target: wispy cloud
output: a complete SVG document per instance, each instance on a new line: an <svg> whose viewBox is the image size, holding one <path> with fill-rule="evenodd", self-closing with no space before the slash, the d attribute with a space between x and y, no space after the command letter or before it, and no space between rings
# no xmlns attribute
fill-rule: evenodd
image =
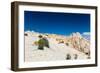
<svg viewBox="0 0 100 73"><path fill-rule="evenodd" d="M90 32L83 32L83 35L90 35Z"/></svg>

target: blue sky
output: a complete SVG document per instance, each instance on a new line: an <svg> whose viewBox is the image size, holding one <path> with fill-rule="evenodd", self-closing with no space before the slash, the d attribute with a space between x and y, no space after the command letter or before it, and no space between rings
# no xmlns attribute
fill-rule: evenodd
<svg viewBox="0 0 100 73"><path fill-rule="evenodd" d="M43 33L48 33L52 34L53 33L55 34L68 35L74 32L78 32L82 33L86 32L90 32L90 14L85 14L69 13L64 13L48 12L43 12L29 11L25 11L24 14L24 24L25 22L24 27L24 31L28 31L27 30Z"/></svg>

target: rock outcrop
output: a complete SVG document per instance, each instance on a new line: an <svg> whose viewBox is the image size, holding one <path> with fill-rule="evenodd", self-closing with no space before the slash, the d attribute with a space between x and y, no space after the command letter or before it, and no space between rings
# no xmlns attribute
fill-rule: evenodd
<svg viewBox="0 0 100 73"><path fill-rule="evenodd" d="M40 33L32 31L31 33L31 31L27 31L26 33L25 31L25 45L26 45L25 47L26 51L25 49L26 55L26 59L28 62L28 57L27 59L28 55L32 56L30 55L34 54L34 57L36 52L36 51L28 51L30 50L28 49L32 50L32 49L36 48L34 49L36 50L39 44L38 41L39 40L38 36L41 35L46 38L47 38L49 42L50 48L46 48L45 46L46 50L44 48L44 51L42 51L37 50L37 53L40 52L41 52L41 53L44 57L45 54L42 54L42 52L45 53L44 52L49 54L48 58L50 56L51 56L50 54L52 53L53 58L55 56L56 58L56 55L59 60L61 55L61 60L62 58L65 59L69 59L71 58L76 59L81 58L79 59L86 57L86 56L90 57L90 41L84 38L79 32L73 33L68 36L63 35L51 34ZM51 49L55 51L52 52L50 51ZM37 55L36 55L37 57L39 56ZM32 52L32 54L30 53ZM30 48L33 48L31 49ZM46 51L48 52L45 52Z"/></svg>

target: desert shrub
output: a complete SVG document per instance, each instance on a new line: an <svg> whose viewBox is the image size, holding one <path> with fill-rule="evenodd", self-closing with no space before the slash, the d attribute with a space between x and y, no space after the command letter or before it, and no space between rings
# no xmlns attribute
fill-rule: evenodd
<svg viewBox="0 0 100 73"><path fill-rule="evenodd" d="M78 55L76 54L74 54L74 59L77 59L78 57Z"/></svg>
<svg viewBox="0 0 100 73"><path fill-rule="evenodd" d="M40 35L37 37L41 38L44 36Z"/></svg>
<svg viewBox="0 0 100 73"><path fill-rule="evenodd" d="M40 38L38 42L38 47L39 45L38 49L42 49L43 51L44 46L48 48L49 48L49 42L47 38L42 36L42 35L37 36Z"/></svg>
<svg viewBox="0 0 100 73"><path fill-rule="evenodd" d="M66 55L66 60L70 60L71 59L71 55L69 54Z"/></svg>
<svg viewBox="0 0 100 73"><path fill-rule="evenodd" d="M89 53L87 52L84 54L89 55Z"/></svg>
<svg viewBox="0 0 100 73"><path fill-rule="evenodd" d="M67 46L69 46L69 43L66 43Z"/></svg>
<svg viewBox="0 0 100 73"><path fill-rule="evenodd" d="M44 49L45 41L42 39L41 38L38 42L38 49L43 50Z"/></svg>
<svg viewBox="0 0 100 73"><path fill-rule="evenodd" d="M26 33L23 35L28 36L28 34Z"/></svg>
<svg viewBox="0 0 100 73"><path fill-rule="evenodd" d="M90 59L92 57L88 56L87 59Z"/></svg>
<svg viewBox="0 0 100 73"><path fill-rule="evenodd" d="M64 41L60 41L60 43L64 43Z"/></svg>

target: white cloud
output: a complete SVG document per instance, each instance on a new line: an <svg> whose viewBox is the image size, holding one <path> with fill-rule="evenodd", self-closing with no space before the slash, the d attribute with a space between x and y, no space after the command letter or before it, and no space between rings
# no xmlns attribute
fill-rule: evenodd
<svg viewBox="0 0 100 73"><path fill-rule="evenodd" d="M90 32L83 32L83 35L90 35Z"/></svg>

